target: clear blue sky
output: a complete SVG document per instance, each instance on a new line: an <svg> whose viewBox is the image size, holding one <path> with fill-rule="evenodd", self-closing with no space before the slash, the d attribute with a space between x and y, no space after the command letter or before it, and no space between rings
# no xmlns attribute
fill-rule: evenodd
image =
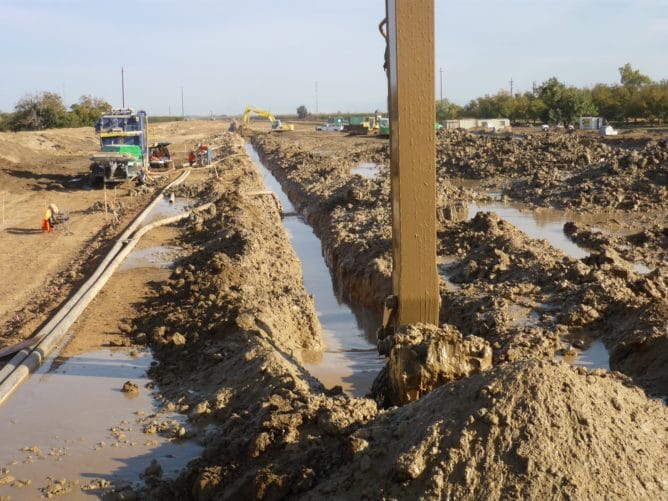
<svg viewBox="0 0 668 501"><path fill-rule="evenodd" d="M185 114L239 114L247 103L279 113L294 112L301 103L315 111L315 82L318 81L318 109L322 112L386 109L386 83L382 68L383 42L376 27L384 15L385 0L189 0L116 0L110 3L93 0L0 0L0 111L10 111L24 94L46 91L62 94L68 107L84 93L103 98L115 106L121 105L120 67L126 68L126 105L145 109L151 114L181 113L181 86L184 90ZM571 85L585 86L600 82L618 82L618 67L628 62L654 79L668 79L668 0L436 0L436 97L439 92L438 67L444 67L446 97L462 105L477 96L508 88L511 77L516 91L530 90L533 81L539 83L554 75Z"/></svg>

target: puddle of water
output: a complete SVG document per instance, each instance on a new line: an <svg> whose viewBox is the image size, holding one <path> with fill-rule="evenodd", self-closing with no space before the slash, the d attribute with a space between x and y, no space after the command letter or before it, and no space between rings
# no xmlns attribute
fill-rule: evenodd
<svg viewBox="0 0 668 501"><path fill-rule="evenodd" d="M564 223L573 219L566 216L564 212L553 210L521 210L509 204L493 202L489 204L470 202L468 209L468 219L472 219L478 212L493 212L532 238L546 240L553 246L573 258L580 259L588 256L590 252L571 241L563 232Z"/></svg>
<svg viewBox="0 0 668 501"><path fill-rule="evenodd" d="M119 272L140 268L169 268L174 262L183 248L178 246L155 246L142 249L134 250L128 255L119 268Z"/></svg>
<svg viewBox="0 0 668 501"><path fill-rule="evenodd" d="M517 328L530 327L539 324L541 312L537 309L517 304L512 304L509 308L509 313L512 319L510 326Z"/></svg>
<svg viewBox="0 0 668 501"><path fill-rule="evenodd" d="M0 444L0 467L8 468L10 475L19 480L31 480L31 485L21 488L6 485L0 487L0 497L9 496L13 499L38 499L42 496L38 488L48 486L48 476L58 479L77 480L83 485L95 479L104 479L119 485L141 482L140 475L154 458L162 465L164 478L174 478L188 462L200 455L203 448L189 441L172 441L155 434L143 434L139 418L156 412L156 402L144 385L149 382L145 372L153 359L147 350L134 358L126 351L103 350L71 357L56 367L44 364L0 410L2 429ZM76 486L66 499L89 499L97 496L94 491L83 492ZM131 398L120 390L128 379L139 386L139 394ZM160 413L155 420L178 419L184 421L183 417ZM113 437L111 427L118 427L124 436Z"/></svg>
<svg viewBox="0 0 668 501"><path fill-rule="evenodd" d="M283 222L298 257L301 261L305 288L314 296L318 316L322 327L326 350L322 353L304 352L305 367L327 387L339 385L348 393L357 396L362 396L367 394L375 377L384 364L384 358L378 354L376 346L376 331L380 324L380 314L368 308L348 305L337 292L336 287L321 251L321 244L311 228L299 217L285 218ZM280 184L263 164L254 148L247 143L246 150L262 174L267 188L277 193L286 213L295 211L294 207L282 190Z"/></svg>
<svg viewBox="0 0 668 501"><path fill-rule="evenodd" d="M453 269L460 260L457 256L451 255L439 255L436 260L437 266L437 271L441 279L450 291L455 291L461 289L461 285L455 283L451 281Z"/></svg>
<svg viewBox="0 0 668 501"><path fill-rule="evenodd" d="M609 354L602 340L596 339L585 349L581 351L576 350L575 356L557 355L556 359L567 363L574 366L587 368L589 370L601 368L610 371L609 358Z"/></svg>
<svg viewBox="0 0 668 501"><path fill-rule="evenodd" d="M368 162L362 162L352 169L351 170L351 174L356 174L366 178L372 178L376 177L381 173L382 165L374 163Z"/></svg>
<svg viewBox="0 0 668 501"><path fill-rule="evenodd" d="M168 197L162 197L158 203L148 214L141 226L145 226L155 221L166 218L182 214L185 210L193 205L192 201L185 198L177 197L172 203Z"/></svg>

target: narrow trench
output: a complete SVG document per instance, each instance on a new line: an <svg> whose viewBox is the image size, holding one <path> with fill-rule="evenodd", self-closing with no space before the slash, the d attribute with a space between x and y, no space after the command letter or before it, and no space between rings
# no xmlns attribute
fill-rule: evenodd
<svg viewBox="0 0 668 501"><path fill-rule="evenodd" d="M384 358L378 354L376 343L376 331L380 324L380 314L373 310L347 301L332 276L322 253L320 241L292 204L279 183L264 164L253 146L247 143L246 151L263 176L266 187L277 195L286 214L283 223L302 266L304 283L307 292L314 296L317 313L322 327L324 340L326 347L324 352L304 352L303 356L306 368L328 388L338 385L342 387L345 392L355 396L364 396L369 392L372 382L384 364Z"/></svg>

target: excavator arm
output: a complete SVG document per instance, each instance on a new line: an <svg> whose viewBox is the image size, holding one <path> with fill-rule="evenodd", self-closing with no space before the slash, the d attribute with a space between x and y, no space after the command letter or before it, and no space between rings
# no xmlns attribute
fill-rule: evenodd
<svg viewBox="0 0 668 501"><path fill-rule="evenodd" d="M294 126L291 124L283 124L270 112L263 110L254 108L248 105L245 109L242 119L242 126L248 124L250 115L252 113L259 115L271 121L271 130L274 131L280 132L288 130L294 130Z"/></svg>
<svg viewBox="0 0 668 501"><path fill-rule="evenodd" d="M272 123L276 121L276 117L271 113L267 111L253 108L249 106L245 110L243 116L242 123L248 123L249 117L251 113L254 113L270 120Z"/></svg>

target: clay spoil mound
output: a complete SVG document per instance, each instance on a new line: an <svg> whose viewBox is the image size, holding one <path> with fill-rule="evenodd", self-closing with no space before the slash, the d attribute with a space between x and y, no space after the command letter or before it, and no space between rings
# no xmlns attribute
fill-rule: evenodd
<svg viewBox="0 0 668 501"><path fill-rule="evenodd" d="M370 425L359 430L350 439L356 453L353 460L339 469L309 493L313 496L323 495L354 499L364 496L410 499L479 499L520 498L541 499L563 497L578 499L664 499L668 494L668 446L667 442L668 412L662 403L647 399L640 390L626 387L624 377L600 371L589 372L556 363L527 360L503 366L441 387L413 404L382 414Z"/></svg>

